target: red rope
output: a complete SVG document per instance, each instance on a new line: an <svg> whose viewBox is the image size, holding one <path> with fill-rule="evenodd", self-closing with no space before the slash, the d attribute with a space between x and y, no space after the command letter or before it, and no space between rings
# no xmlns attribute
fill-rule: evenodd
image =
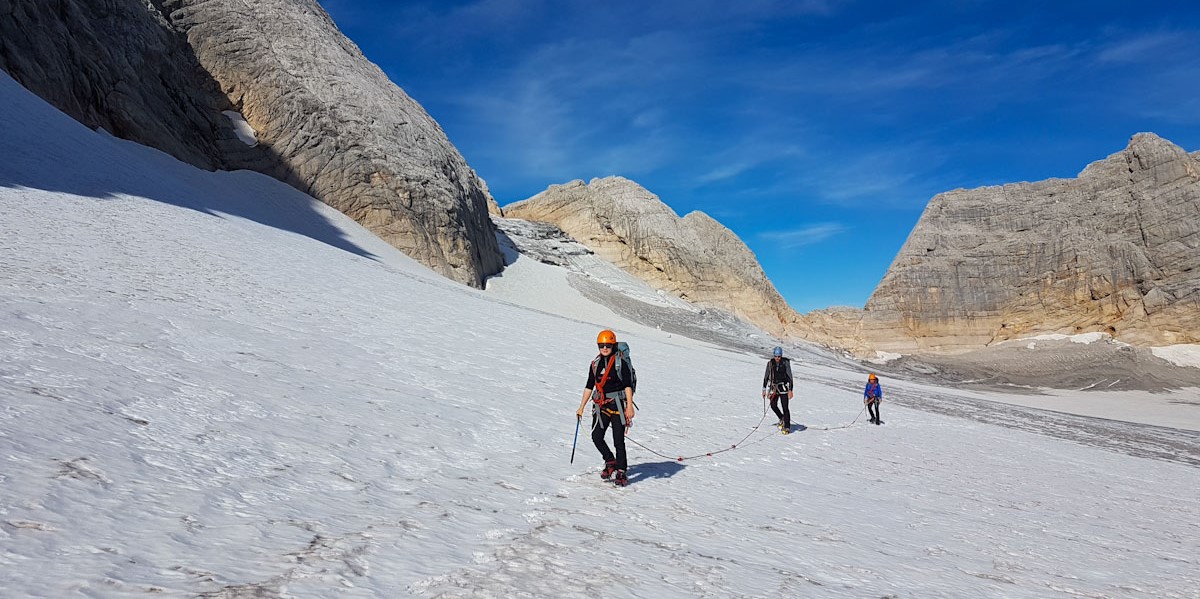
<svg viewBox="0 0 1200 599"><path fill-rule="evenodd" d="M624 439L642 448L651 453L665 458L672 459L681 462L685 460L706 457L711 457L717 454L733 450L740 446L751 445L771 437L768 435L742 445L744 442L757 432L767 417L766 404L766 400L764 397L763 410L763 415L759 422L751 430L747 435L737 442L726 448L707 452L691 456L680 456L674 457L663 454L648 447L627 436Z"/></svg>
<svg viewBox="0 0 1200 599"><path fill-rule="evenodd" d="M764 412L762 417L749 433L739 441L726 448L703 453L691 456L680 456L674 457L663 454L648 447L627 436L624 439L655 455L681 462L686 460L712 456L735 449L763 441L772 437L772 435L767 435L743 444L749 438L760 428L762 423L766 420L767 414L766 409L767 401L764 397L763 408ZM807 427L817 430L832 430L851 427L866 410L865 406L850 424L833 427Z"/></svg>
<svg viewBox="0 0 1200 599"><path fill-rule="evenodd" d="M864 405L863 409L859 412L855 419L848 424L839 426L829 427L809 427L818 430L826 430L826 431L839 429L848 428L857 422L857 421L866 410L866 406Z"/></svg>

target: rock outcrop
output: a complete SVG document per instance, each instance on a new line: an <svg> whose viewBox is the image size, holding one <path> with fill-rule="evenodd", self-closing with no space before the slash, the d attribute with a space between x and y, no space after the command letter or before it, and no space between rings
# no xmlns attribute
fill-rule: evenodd
<svg viewBox="0 0 1200 599"><path fill-rule="evenodd" d="M503 207L505 217L552 223L605 259L656 288L669 292L696 305L723 308L775 335L783 335L796 326L799 317L786 303L768 279L751 251L735 234L702 212L692 212L681 218L656 196L632 181L617 176L585 183L581 181L553 186L532 198Z"/></svg>
<svg viewBox="0 0 1200 599"><path fill-rule="evenodd" d="M161 149L202 168L251 168L277 177L344 212L393 245L454 280L480 287L485 277L501 270L503 262L488 213L491 199L484 184L449 141L437 123L344 37L315 0L265 0L249 3L238 0L47 0L0 4L0 65L22 84L87 125ZM223 110L238 110L255 132L258 145L252 148L239 141Z"/></svg>
<svg viewBox="0 0 1200 599"><path fill-rule="evenodd" d="M135 0L92 2L80 0L46 0L35 2L0 2L0 67L25 87L86 126L103 129L116 136L157 148L179 159L210 171L224 166L223 152L237 149L236 140L220 110L232 108L211 79L206 79L185 39L172 29L160 12Z"/></svg>
<svg viewBox="0 0 1200 599"><path fill-rule="evenodd" d="M1144 133L1134 136L1126 149L1088 166L1077 178L951 191L933 198L860 316L826 313L814 319L830 325L827 333L841 345L904 352L927 350L955 353L1041 332L1074 333L1103 332L1118 340L1142 346L1200 342L1200 158L1153 134Z"/></svg>

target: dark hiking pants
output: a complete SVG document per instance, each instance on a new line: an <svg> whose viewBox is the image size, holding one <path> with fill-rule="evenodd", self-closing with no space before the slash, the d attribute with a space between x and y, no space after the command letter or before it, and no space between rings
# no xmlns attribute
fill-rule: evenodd
<svg viewBox="0 0 1200 599"><path fill-rule="evenodd" d="M786 392L781 392L771 391L769 394L771 409L782 422L785 427L790 429L791 424L790 420L789 399ZM778 407L781 406L782 410Z"/></svg>
<svg viewBox="0 0 1200 599"><path fill-rule="evenodd" d="M625 427L619 414L609 414L602 410L594 410L592 424L592 440L606 462L615 460L617 470L627 470L627 460L625 442ZM616 452L611 451L605 439L606 432L611 425L613 433L613 445ZM616 409L617 403L609 403L605 405L605 409Z"/></svg>

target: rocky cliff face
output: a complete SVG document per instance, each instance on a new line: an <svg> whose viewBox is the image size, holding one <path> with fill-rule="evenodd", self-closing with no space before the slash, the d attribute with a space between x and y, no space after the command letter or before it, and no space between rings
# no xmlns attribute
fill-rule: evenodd
<svg viewBox="0 0 1200 599"><path fill-rule="evenodd" d="M702 212L694 212L680 218L656 196L635 183L619 177L592 180L588 185L580 181L553 186L535 197L504 207L505 217L552 223L608 261L648 283L697 305L723 308L773 334L780 335L795 327L799 316L791 310L765 275L752 252L735 234Z"/></svg>
<svg viewBox="0 0 1200 599"><path fill-rule="evenodd" d="M239 0L47 0L0 4L0 65L22 84L87 125L161 149L202 168L252 168L277 177L344 212L392 244L450 278L476 286L504 266L488 214L490 198L485 186L427 113L394 84L341 34L315 0L266 0L250 3ZM252 148L238 141L222 110L239 110L254 130L259 145Z"/></svg>
<svg viewBox="0 0 1200 599"><path fill-rule="evenodd" d="M187 162L209 170L222 167L225 150L237 150L237 142L220 110L232 108L211 80L206 80L185 39L173 31L160 12L134 0L118 0L90 2L78 0L46 0L35 2L0 2L0 66L17 81L75 119L92 128L102 128L117 136L157 148Z"/></svg>
<svg viewBox="0 0 1200 599"><path fill-rule="evenodd" d="M860 316L824 314L817 319L830 324L828 332L844 345L864 344L892 351L961 351L1039 332L1079 333L1099 331L1133 344L1200 343L1200 159L1154 134L1135 135L1126 149L1088 166L1078 177L947 192L934 197Z"/></svg>

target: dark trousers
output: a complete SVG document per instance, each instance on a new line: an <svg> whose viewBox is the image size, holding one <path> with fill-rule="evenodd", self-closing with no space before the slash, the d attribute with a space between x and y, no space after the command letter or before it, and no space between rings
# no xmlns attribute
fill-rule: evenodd
<svg viewBox="0 0 1200 599"><path fill-rule="evenodd" d="M771 408L778 418L782 421L784 426L790 429L790 420L789 399L786 392L780 392L772 391L769 393L770 405ZM777 404L781 405L782 411L777 406Z"/></svg>
<svg viewBox="0 0 1200 599"><path fill-rule="evenodd" d="M867 407L870 415L870 421L875 422L880 420L879 411L879 406L880 402L876 399L868 399Z"/></svg>
<svg viewBox="0 0 1200 599"><path fill-rule="evenodd" d="M622 422L620 414L611 415L599 410L594 410L592 424L592 440L606 462L615 460L617 470L627 470L627 461L625 443L625 426ZM615 450L615 458L605 439L606 430L611 426L613 433L613 443ZM617 403L608 403L605 408L617 406Z"/></svg>

